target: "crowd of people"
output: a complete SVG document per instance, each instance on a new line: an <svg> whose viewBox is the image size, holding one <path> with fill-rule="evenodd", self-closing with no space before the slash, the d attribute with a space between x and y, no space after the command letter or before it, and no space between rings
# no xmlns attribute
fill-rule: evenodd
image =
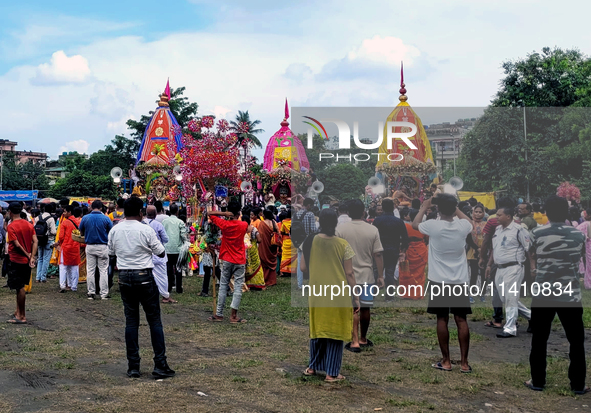
<svg viewBox="0 0 591 413"><path fill-rule="evenodd" d="M484 325L500 331L495 335L501 340L517 336L519 315L528 321L526 331L533 334L530 357L531 377L524 385L533 390L544 390L546 375L546 348L553 318L558 314L570 345L569 377L572 389L577 395L591 391L585 385L586 369L585 365L583 313L580 278L584 278L586 289L590 268L587 244L591 238L591 209L584 211L555 195L548 197L543 206L506 198L497 200L497 209L487 209L475 199L459 202L454 195L438 193L421 203L417 198L408 202L395 198L386 198L367 209L361 201L353 200L319 212L318 226L311 210L314 200L306 199L295 217L301 217L306 234L298 272L298 286L308 288L310 311L310 363L304 374L308 376L324 370L328 382L344 380L340 370L344 349L356 353L374 345L367 337L370 324L370 311L376 298L385 295L385 302L399 299L426 300L427 312L436 316L436 329L442 357L432 368L452 371L449 347L449 318L452 313L457 327L461 359L460 373L472 373L472 368L468 362L470 334L467 318L477 300L485 303L489 290L492 297L492 319ZM315 292L337 285L349 286L348 303ZM521 296L532 297L531 310L520 302ZM381 287L386 287L386 294L379 293Z"/></svg>
<svg viewBox="0 0 591 413"><path fill-rule="evenodd" d="M571 346L569 375L572 390L580 394L590 391L585 385L585 360L580 277L584 278L584 288L591 288L590 249L585 247L591 238L591 210L583 211L557 196L548 197L543 206L505 198L497 200L497 209L487 209L475 199L459 202L453 195L437 193L421 203L418 199L383 198L378 204L366 206L361 200L352 200L320 210L313 199L305 198L300 204L288 205L243 206L234 201L217 211L208 211L200 225L187 223L186 212L173 202L166 212L161 202L146 206L140 198L119 199L116 204L105 205L98 199L88 206L66 200L25 209L22 203L11 203L2 226L5 247L3 275L8 277L7 287L17 292L17 307L10 324L26 324L25 295L32 287L32 268L37 267L35 282L42 283L59 276L59 293L76 292L80 282L86 282L88 299L109 300L116 270L126 318L125 334L129 377L139 377L139 304L146 314L151 333L156 377L171 377L176 373L168 366L160 310L161 303L177 303L172 294L183 294L183 277L197 271L203 278L200 296L209 297L211 283L218 284L217 307L209 322L225 322L224 309L229 296L231 301L230 324L247 323L238 313L244 291L261 291L277 284L277 277L293 277L299 293L308 297L310 316L310 362L303 375L325 372L327 383L345 380L340 371L344 349L356 354L375 345L368 337L372 308L377 297L385 296L385 303L401 299L427 302L427 312L436 316L436 327L442 358L431 367L451 372L448 321L451 313L457 326L461 357L460 372L472 373L469 357L470 331L467 319L473 304L492 296L492 318L485 326L498 330L497 337L504 340L517 336L519 315L528 321L527 332L533 334L530 358L532 377L525 385L534 390L542 390L545 384L546 346L553 318L558 313ZM325 287L343 286L343 294L328 298ZM522 295L534 297L530 309L519 300ZM195 262L187 259L187 248L197 256ZM324 288L325 294L310 293Z"/></svg>

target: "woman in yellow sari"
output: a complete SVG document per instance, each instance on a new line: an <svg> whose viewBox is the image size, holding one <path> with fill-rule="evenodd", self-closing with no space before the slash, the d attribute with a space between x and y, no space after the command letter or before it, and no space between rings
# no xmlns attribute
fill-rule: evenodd
<svg viewBox="0 0 591 413"><path fill-rule="evenodd" d="M245 284L249 289L262 290L266 289L263 269L261 263L258 251L258 244L260 241L260 235L257 228L252 225L250 219L247 215L243 215L242 220L249 224L245 237L249 237L250 241L250 247L248 247L246 252L247 256L247 260L245 274Z"/></svg>
<svg viewBox="0 0 591 413"><path fill-rule="evenodd" d="M287 277L291 277L292 269L295 274L297 262L297 252L294 254L292 250L292 244L290 236L291 222L291 210L286 211L286 217L281 222L281 227L280 231L282 236L282 258L280 267L281 275Z"/></svg>
<svg viewBox="0 0 591 413"><path fill-rule="evenodd" d="M339 382L346 378L340 374L344 346L344 342L351 340L353 320L353 313L359 311L359 298L346 292L344 287L340 295L335 297L315 294L328 285L341 287L348 284L353 289L356 284L353 272L352 258L355 254L346 240L336 237L337 215L333 209L323 209L320 214L320 233L312 237L307 238L303 246L304 258L300 263L301 270L305 273L309 271L309 286L310 363L303 373L306 377L315 375L320 371L325 371L325 382Z"/></svg>

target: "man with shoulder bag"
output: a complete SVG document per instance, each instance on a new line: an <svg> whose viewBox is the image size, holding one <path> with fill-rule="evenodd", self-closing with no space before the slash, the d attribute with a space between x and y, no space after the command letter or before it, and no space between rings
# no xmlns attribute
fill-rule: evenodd
<svg viewBox="0 0 591 413"><path fill-rule="evenodd" d="M38 283L46 281L49 265L53 250L53 246L57 232L56 226L55 209L55 204L52 203L48 204L40 204L40 215L36 218L34 227L38 242L38 258L36 280Z"/></svg>

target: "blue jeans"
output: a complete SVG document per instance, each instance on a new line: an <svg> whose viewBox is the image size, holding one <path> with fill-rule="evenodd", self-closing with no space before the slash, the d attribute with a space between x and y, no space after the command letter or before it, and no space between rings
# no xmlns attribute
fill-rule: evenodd
<svg viewBox="0 0 591 413"><path fill-rule="evenodd" d="M36 280L41 281L46 281L47 272L49 267L49 263L51 258L53 249L52 244L48 244L45 246L38 248L38 262L37 269Z"/></svg>
<svg viewBox="0 0 591 413"><path fill-rule="evenodd" d="M140 363L139 344L138 336L139 332L140 316L139 308L140 303L144 311L149 325L152 345L154 353L154 362L156 367L161 368L166 367L165 343L160 311L159 292L151 270L121 270L119 276L119 282L126 320L125 337L128 363L130 368L139 368Z"/></svg>

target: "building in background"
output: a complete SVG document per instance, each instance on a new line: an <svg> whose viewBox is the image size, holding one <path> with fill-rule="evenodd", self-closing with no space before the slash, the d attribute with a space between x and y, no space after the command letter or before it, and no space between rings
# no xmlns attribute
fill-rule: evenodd
<svg viewBox="0 0 591 413"><path fill-rule="evenodd" d="M455 176L455 162L459 157L462 145L462 141L465 135L474 125L477 119L471 118L469 119L460 119L454 123L446 122L439 124L430 125L425 128L430 142L435 163L439 172L442 173L447 169L452 169Z"/></svg>
<svg viewBox="0 0 591 413"><path fill-rule="evenodd" d="M47 153L28 151L20 151L16 150L17 142L12 141L4 139L0 139L0 154L3 154L5 152L14 152L16 161L18 163L25 163L29 161L40 164L45 165L47 158Z"/></svg>

